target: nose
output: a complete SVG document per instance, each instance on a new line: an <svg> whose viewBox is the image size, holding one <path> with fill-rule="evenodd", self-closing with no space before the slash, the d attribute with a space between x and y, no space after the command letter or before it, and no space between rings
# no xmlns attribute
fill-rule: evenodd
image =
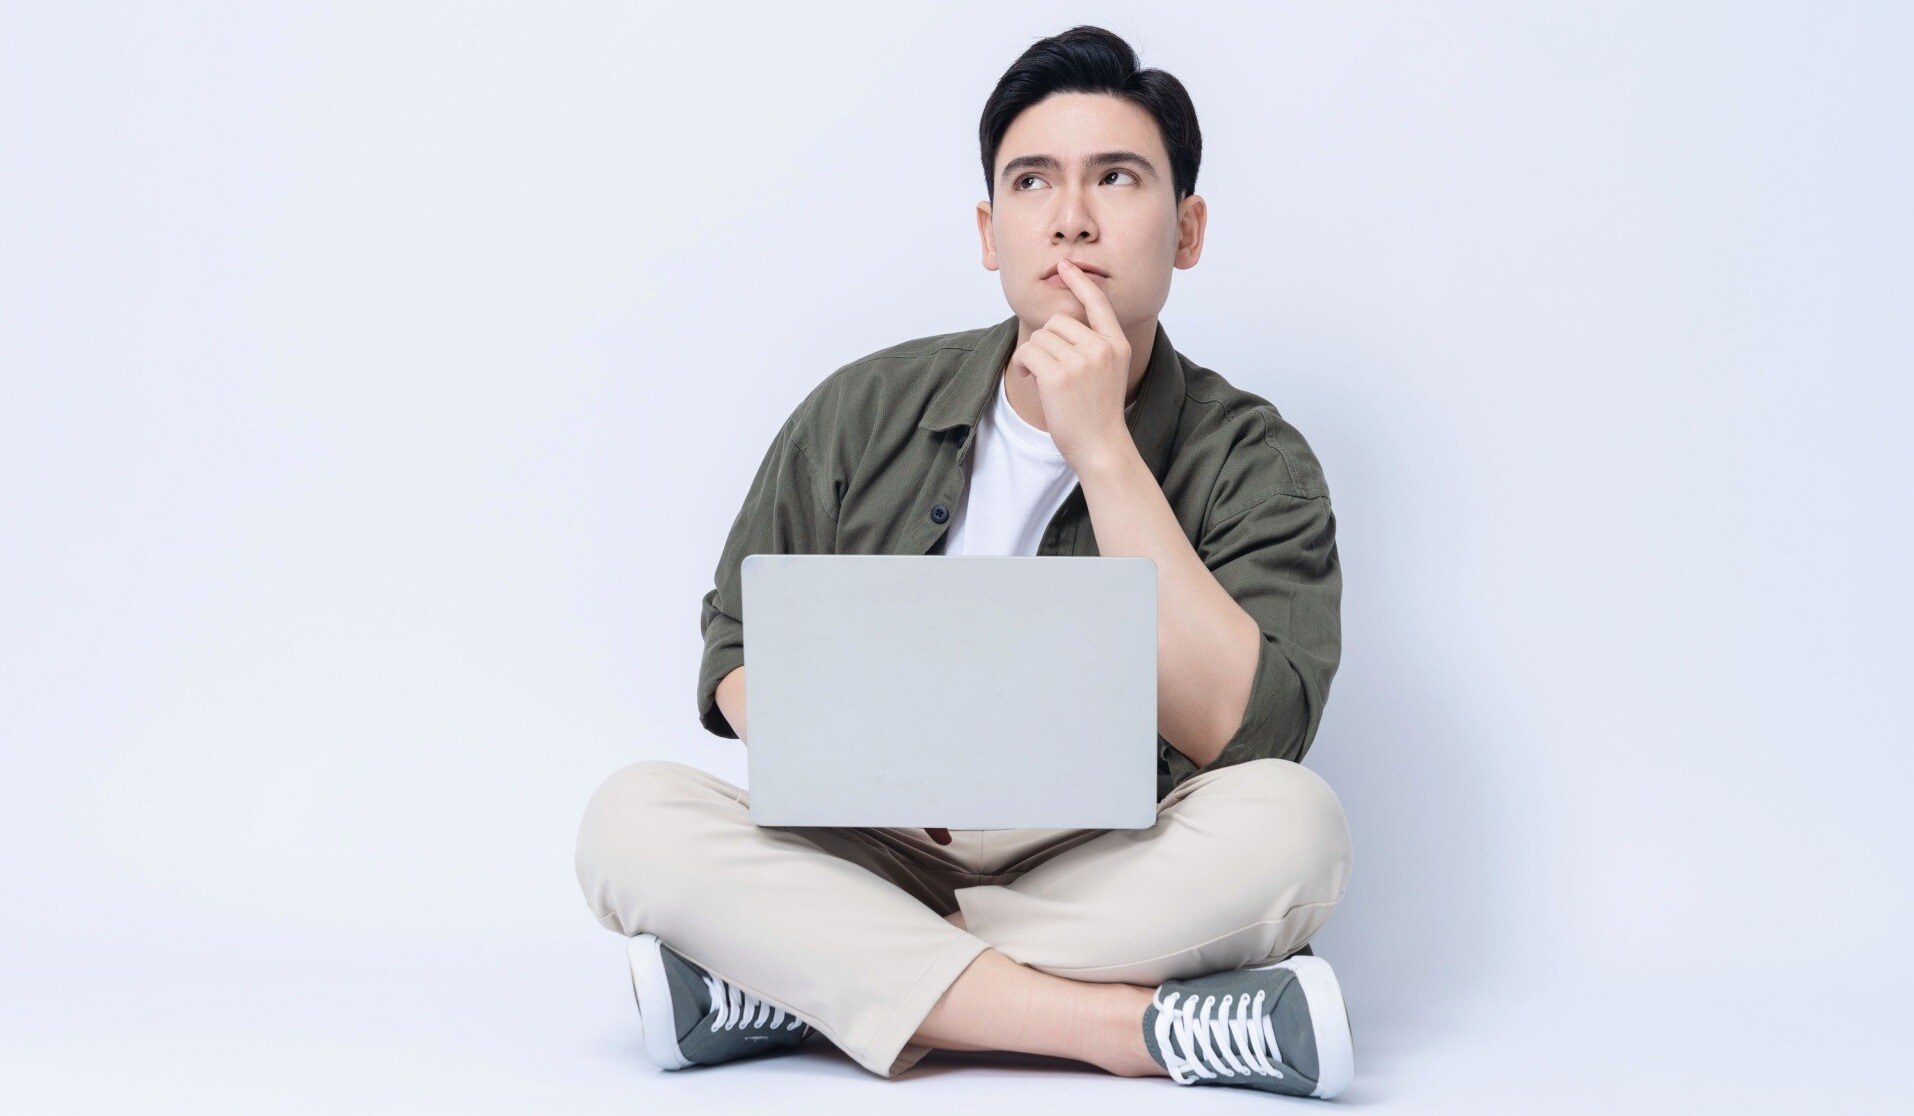
<svg viewBox="0 0 1914 1116"><path fill-rule="evenodd" d="M1093 240L1096 234L1096 228L1093 216L1082 195L1075 188L1060 191L1061 199L1053 223L1052 237L1054 243L1072 243Z"/></svg>

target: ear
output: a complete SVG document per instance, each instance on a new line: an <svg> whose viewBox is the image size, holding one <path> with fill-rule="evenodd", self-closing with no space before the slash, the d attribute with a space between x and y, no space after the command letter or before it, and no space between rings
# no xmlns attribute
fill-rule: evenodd
<svg viewBox="0 0 1914 1116"><path fill-rule="evenodd" d="M982 251L982 262L986 270L994 271L998 270L994 240L994 232L991 221L992 217L991 204L987 201L979 201L977 208L977 219Z"/></svg>
<svg viewBox="0 0 1914 1116"><path fill-rule="evenodd" d="M1173 263L1177 269L1187 269L1195 265L1200 257L1206 229L1207 207L1205 199L1199 195L1192 194L1180 204L1178 218L1178 240Z"/></svg>

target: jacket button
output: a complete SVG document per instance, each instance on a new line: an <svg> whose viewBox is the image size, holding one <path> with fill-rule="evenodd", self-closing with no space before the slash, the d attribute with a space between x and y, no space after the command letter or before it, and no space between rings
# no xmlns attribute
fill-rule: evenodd
<svg viewBox="0 0 1914 1116"><path fill-rule="evenodd" d="M945 505L940 503L933 506L930 512L930 517L933 522L939 524L946 522L949 517L949 512Z"/></svg>

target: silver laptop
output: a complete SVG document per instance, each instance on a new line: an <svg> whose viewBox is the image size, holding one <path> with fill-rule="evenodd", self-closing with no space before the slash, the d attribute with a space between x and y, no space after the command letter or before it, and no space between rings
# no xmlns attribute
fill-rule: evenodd
<svg viewBox="0 0 1914 1116"><path fill-rule="evenodd" d="M1147 828L1156 822L1156 713L1157 578L1155 562L1139 557L752 554L742 560L749 816L759 825L937 827L957 829L1056 828Z"/></svg>

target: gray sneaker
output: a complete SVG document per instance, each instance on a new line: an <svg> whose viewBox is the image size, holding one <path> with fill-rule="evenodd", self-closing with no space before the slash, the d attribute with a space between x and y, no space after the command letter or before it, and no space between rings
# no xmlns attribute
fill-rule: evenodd
<svg viewBox="0 0 1914 1116"><path fill-rule="evenodd" d="M716 1064L798 1046L815 1030L787 1010L751 994L696 965L663 944L654 934L641 933L628 940L628 958L648 1055L664 1070L677 1070L692 1065Z"/></svg>
<svg viewBox="0 0 1914 1116"><path fill-rule="evenodd" d="M1345 1089L1353 1079L1353 1044L1338 980L1327 962L1316 956L1294 955L1283 961L1160 984L1143 1018L1143 1034L1150 1053L1178 1084L1241 1086L1287 1095L1331 1098Z"/></svg>

